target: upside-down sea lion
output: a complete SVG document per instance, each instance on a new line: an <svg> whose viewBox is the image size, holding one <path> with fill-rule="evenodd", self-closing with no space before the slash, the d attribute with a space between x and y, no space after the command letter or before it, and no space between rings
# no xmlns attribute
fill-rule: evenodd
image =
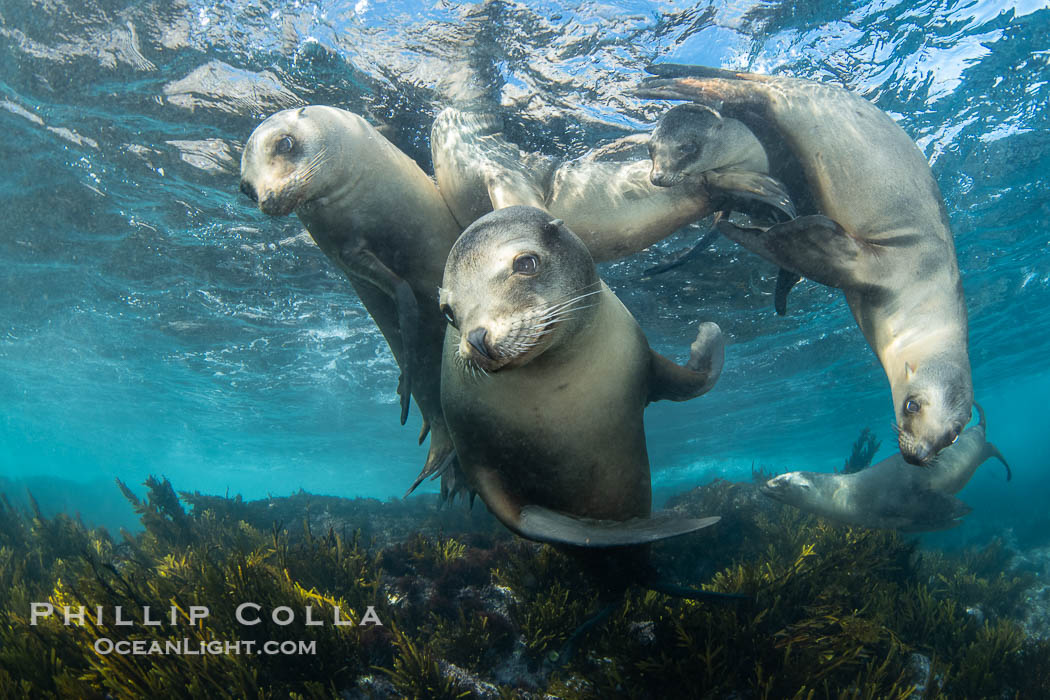
<svg viewBox="0 0 1050 700"><path fill-rule="evenodd" d="M325 255L343 271L387 341L401 369L401 423L407 418L410 394L415 397L424 421L421 442L430 428L431 444L421 477L449 466L454 455L440 407L440 365L445 326L436 298L446 257L461 230L434 184L418 166L357 114L330 107L313 106L278 112L259 124L247 142L241 162L241 189L267 214L280 217L294 211Z"/></svg>
<svg viewBox="0 0 1050 700"><path fill-rule="evenodd" d="M637 93L647 98L690 100L717 108L722 114L740 119L767 144L780 141L797 161L817 213L763 230L719 222L720 232L781 267L824 284L842 289L855 319L882 364L891 386L902 456L911 464L924 464L959 436L970 415L973 396L968 349L966 308L948 218L939 188L921 151L893 119L866 100L846 90L806 80L742 73L696 66L660 65L648 69L658 76L646 79Z"/></svg>
<svg viewBox="0 0 1050 700"><path fill-rule="evenodd" d="M1006 466L1007 481L1012 477L1009 465L996 447L986 440L985 416L980 406L975 404L979 415L979 424L964 431L956 442L940 452L927 469L917 470L907 464L899 453L860 471L848 474L792 472L776 476L762 487L763 493L783 502L845 524L876 528L890 528L913 531L945 529L959 525L959 518L970 511L969 506L953 496L965 486L982 463L993 456Z"/></svg>
<svg viewBox="0 0 1050 700"><path fill-rule="evenodd" d="M440 297L441 307L449 322L443 358L441 396L447 423L465 479L505 527L526 538L563 545L614 547L641 544L706 527L719 519L652 518L650 474L642 411L651 400L687 400L707 392L719 377L724 357L724 339L716 323L702 323L687 364L683 367L652 351L634 318L599 277L585 244L561 222L535 207L514 206L486 214L463 233L449 254Z"/></svg>
<svg viewBox="0 0 1050 700"><path fill-rule="evenodd" d="M764 204L767 211L784 211L774 220L784 220L795 215L791 202L780 184L761 171L750 173L741 168L731 176L714 177L702 188L693 183L663 188L650 183L651 165L644 136L629 137L577 159L564 161L522 150L502 136L502 120L494 115L447 108L436 117L432 130L431 146L437 184L453 213L463 227L490 211L513 205L527 205L543 209L562 221L585 242L594 261L607 261L635 253L668 236L685 225L738 203L751 207ZM729 153L727 162L712 162L712 168L741 162L739 153ZM745 155L745 163L760 162Z"/></svg>
<svg viewBox="0 0 1050 700"><path fill-rule="evenodd" d="M751 130L738 120L723 116L709 106L691 103L676 106L662 115L648 143L648 150L652 165L650 180L656 186L665 187L687 184L713 194L720 193L720 206L715 215L715 228L690 248L647 271L651 273L663 272L680 264L708 246L717 233L717 224L734 210L750 214L753 224L767 226L793 219L796 214L792 200L782 192L770 193L763 183L778 182L768 177L769 162L766 150ZM788 291L801 279L798 275L781 268L778 275L774 306L777 314L785 315Z"/></svg>

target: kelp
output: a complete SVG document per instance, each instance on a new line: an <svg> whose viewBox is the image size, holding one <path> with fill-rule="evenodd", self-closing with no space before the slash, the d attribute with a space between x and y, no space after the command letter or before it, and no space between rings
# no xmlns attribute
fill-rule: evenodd
<svg viewBox="0 0 1050 700"><path fill-rule="evenodd" d="M1000 541L958 553L919 551L915 542L892 532L840 527L761 497L752 485L717 482L675 499L671 506L684 514L723 514L718 527L652 548L657 569L686 586L744 597L721 602L675 599L629 583L628 562L511 539L475 516L450 516L470 525L463 531L432 527L437 512L369 502L339 504L296 494L297 509L278 499L266 499L274 518L266 523L256 503L194 495L190 509L166 480L150 478L143 499L121 484L144 529L114 537L63 514L45 518L33 501L25 512L0 499L0 697L195 698L469 697L473 696L595 698L660 697L849 698L1038 697L1050 681L1050 643L1027 639L1017 620L1033 576L1009 571L1010 553ZM96 652L95 644L142 643L276 642L313 644L312 653L128 654ZM52 604L57 614L30 625L31 604ZM405 536L395 542L375 532L385 517ZM259 623L245 626L235 617L238 604L256 603L248 612ZM63 624L63 607L88 610L81 623ZM281 625L270 613L285 607L296 613L296 622ZM137 623L118 627L112 617L118 605ZM210 616L190 624L194 606L207 606ZM143 605L165 624L143 625ZM304 625L305 608L324 624ZM97 605L106 613L101 624L91 618ZM358 624L370 616L382 625Z"/></svg>
<svg viewBox="0 0 1050 700"><path fill-rule="evenodd" d="M850 456L846 459L843 468L839 473L846 474L855 473L870 466L875 455L881 443L875 436L869 427L864 427L852 447Z"/></svg>

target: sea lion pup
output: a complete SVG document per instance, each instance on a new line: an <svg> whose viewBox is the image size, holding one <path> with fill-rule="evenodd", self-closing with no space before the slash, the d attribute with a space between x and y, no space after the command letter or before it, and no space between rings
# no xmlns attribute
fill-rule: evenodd
<svg viewBox="0 0 1050 700"><path fill-rule="evenodd" d="M586 245L561 222L533 207L514 206L489 213L467 228L449 254L439 301L449 323L443 354L441 400L463 475L499 521L518 535L542 542L591 548L638 545L708 527L719 519L651 518L651 487L642 411L649 402L662 399L682 401L704 394L716 383L724 360L724 339L716 323L702 323L684 368L651 350L634 318L599 277Z"/></svg>
<svg viewBox="0 0 1050 700"><path fill-rule="evenodd" d="M241 161L241 190L269 216L284 216L294 211L322 251L347 277L385 338L401 369L401 423L407 418L410 395L414 396L423 418L422 441L430 429L430 450L420 478L448 467L454 455L440 407L440 365L445 323L435 299L446 257L461 230L431 179L411 160L358 115L332 107L310 106L276 113L261 123L248 139Z"/></svg>
<svg viewBox="0 0 1050 700"><path fill-rule="evenodd" d="M910 464L922 465L957 438L970 417L973 393L968 352L967 313L948 219L941 193L922 152L892 118L861 97L841 88L805 80L668 64L648 68L659 77L645 79L636 94L649 98L688 100L711 106L745 123L768 147L778 141L798 163L816 212L764 230L745 228L723 221L717 226L723 234L785 269L844 291L849 306L866 339L879 358L891 386L901 453Z"/></svg>
<svg viewBox="0 0 1050 700"><path fill-rule="evenodd" d="M502 136L503 120L496 115L446 108L436 118L432 129L431 146L437 184L457 220L464 227L490 211L514 205L527 205L543 209L562 221L585 242L594 261L614 260L640 251L683 227L724 207L727 196L739 196L744 200L765 202L768 206L788 211L779 221L795 215L790 200L779 183L762 173L723 180L719 189L712 183L710 191L693 184L660 188L650 182L651 165L644 135L629 136L574 160L562 161L538 154L525 152Z"/></svg>
<svg viewBox="0 0 1050 700"><path fill-rule="evenodd" d="M917 470L907 464L899 453L852 474L793 472L780 475L768 481L762 488L763 493L775 499L841 523L873 528L889 528L912 531L945 529L959 525L961 517L970 512L969 506L953 496L967 484L978 467L989 458L995 457L1005 464L1008 482L1012 476L1009 465L996 447L986 440L985 416L980 406L975 403L979 416L978 424L964 431L957 441L940 452L928 469Z"/></svg>
<svg viewBox="0 0 1050 700"><path fill-rule="evenodd" d="M652 165L650 180L655 186L666 187L687 183L704 190L720 201L715 216L715 227L692 247L674 255L646 272L653 275L676 267L707 247L718 234L717 224L734 210L749 214L754 225L767 227L796 217L793 201L782 190L772 191L766 186L769 182L780 183L769 177L769 161L765 149L751 130L740 121L723 116L708 106L690 103L674 107L662 115L648 143L648 150ZM785 315L788 291L800 280L799 275L780 268L773 305L778 315Z"/></svg>

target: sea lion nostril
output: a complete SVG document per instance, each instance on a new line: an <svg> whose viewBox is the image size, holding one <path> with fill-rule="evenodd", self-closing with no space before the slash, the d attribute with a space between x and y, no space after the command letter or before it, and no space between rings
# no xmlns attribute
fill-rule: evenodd
<svg viewBox="0 0 1050 700"><path fill-rule="evenodd" d="M240 185L240 191L252 200L253 202L258 203L258 197L254 187L252 185L248 180L241 180Z"/></svg>
<svg viewBox="0 0 1050 700"><path fill-rule="evenodd" d="M487 359L493 359L485 343L487 332L484 328L476 328L468 333L467 338L469 344L481 355Z"/></svg>

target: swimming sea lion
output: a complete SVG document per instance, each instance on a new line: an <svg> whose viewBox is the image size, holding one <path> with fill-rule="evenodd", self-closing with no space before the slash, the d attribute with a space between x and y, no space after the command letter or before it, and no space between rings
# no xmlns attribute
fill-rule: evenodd
<svg viewBox="0 0 1050 700"><path fill-rule="evenodd" d="M466 229L449 254L439 301L449 323L443 356L441 398L447 423L465 478L497 518L512 531L531 540L585 547L614 547L642 544L709 526L719 519L652 518L650 474L642 414L648 402L663 399L682 401L704 394L716 383L724 360L724 339L716 323L702 323L684 368L651 350L635 319L600 279L586 245L561 222L533 207L514 206L489 213Z"/></svg>
<svg viewBox="0 0 1050 700"><path fill-rule="evenodd" d="M387 341L401 369L401 423L407 419L410 393L416 399L424 420L420 443L430 428L430 450L421 477L448 467L454 455L440 407L440 365L445 323L438 309L436 296L446 257L461 230L434 184L418 166L357 114L330 107L311 106L278 112L259 124L247 142L241 161L241 190L271 216L284 216L294 211L325 255L343 271Z"/></svg>
<svg viewBox="0 0 1050 700"><path fill-rule="evenodd" d="M693 184L660 188L650 182L651 165L644 136L624 139L581 158L565 161L525 152L502 136L502 121L498 116L447 108L436 117L432 130L431 146L437 184L459 223L465 227L489 211L513 205L525 205L541 208L560 219L585 242L594 261L607 261L635 253L670 235L683 226L724 207L729 192L749 201L765 201L770 207L791 208L791 203L780 184L762 173L709 183L711 191Z"/></svg>
<svg viewBox="0 0 1050 700"><path fill-rule="evenodd" d="M656 77L646 79L636 94L648 98L690 100L716 108L724 115L739 119L767 143L781 141L798 162L817 213L763 230L719 222L720 232L783 268L844 291L848 305L867 340L879 358L891 385L902 456L911 464L924 464L959 436L970 415L973 396L968 349L966 308L948 219L941 193L922 152L892 118L861 97L843 89L806 80L669 64L649 67Z"/></svg>
<svg viewBox="0 0 1050 700"><path fill-rule="evenodd" d="M793 472L780 475L768 481L762 488L763 493L783 502L842 523L874 528L891 528L911 531L945 529L960 524L958 519L971 510L967 505L953 496L968 483L978 466L991 457L999 459L1006 467L1008 481L1012 476L1009 466L997 448L986 440L985 416L980 406L975 404L979 415L979 424L964 431L956 442L940 452L927 469L917 470L907 464L899 453L865 469L849 474Z"/></svg>
<svg viewBox="0 0 1050 700"><path fill-rule="evenodd" d="M648 143L649 154L652 164L650 179L655 186L666 187L686 183L706 191L721 202L715 215L715 226L734 210L749 214L754 225L768 226L790 220L796 216L794 205L782 190L770 191L765 185L770 182L781 183L768 177L769 163L766 150L750 129L738 120L723 116L710 107L692 103L676 106L662 115ZM717 233L715 228L689 249L650 269L648 273L662 272L677 266L708 246ZM787 294L801 277L780 268L775 295L775 311L785 315Z"/></svg>

